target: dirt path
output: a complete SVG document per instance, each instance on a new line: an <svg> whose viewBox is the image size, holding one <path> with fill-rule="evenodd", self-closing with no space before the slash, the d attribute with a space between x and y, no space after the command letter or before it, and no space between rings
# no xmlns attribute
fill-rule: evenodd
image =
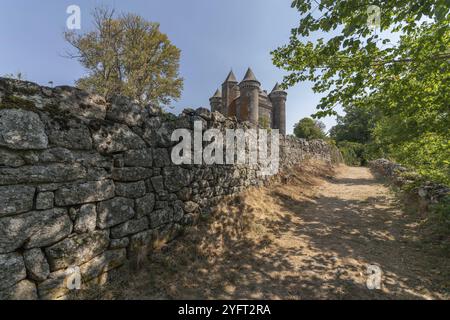
<svg viewBox="0 0 450 320"><path fill-rule="evenodd" d="M449 281L450 259L438 250L420 242L420 218L404 212L390 190L373 176L368 168L343 166L336 169L335 173L318 168L296 172L288 183L268 188L250 190L243 196L231 199L217 208L216 214L154 256L145 268L122 283L95 293L102 298L148 299L159 298L199 298L330 299L449 299ZM369 290L366 286L368 264L380 266L382 273L382 290Z"/></svg>

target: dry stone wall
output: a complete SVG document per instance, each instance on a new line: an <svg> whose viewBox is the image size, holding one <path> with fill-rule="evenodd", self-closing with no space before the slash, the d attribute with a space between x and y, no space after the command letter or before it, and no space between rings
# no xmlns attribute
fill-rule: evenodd
<svg viewBox="0 0 450 320"><path fill-rule="evenodd" d="M437 204L443 202L445 198L450 197L450 187L446 185L432 181L426 180L420 174L409 168L407 168L399 164L386 159L376 159L378 160L369 161L369 167L375 172L389 179L393 184L406 190L407 190L410 195L414 196L422 202L422 208L427 209L430 204Z"/></svg>
<svg viewBox="0 0 450 320"><path fill-rule="evenodd" d="M77 270L81 276L82 286L106 281L118 273L119 267L151 251L155 246L173 239L182 231L184 226L196 223L200 214L207 214L210 207L224 196L238 193L246 188L263 184L268 179L257 175L258 165L174 165L170 160L171 148L176 144L169 139L174 128L192 129L194 121L201 121L205 129L247 128L249 123L238 123L236 119L223 117L219 112L210 113L207 109L186 109L178 117L150 107L143 109L125 97L115 97L109 104L101 96L89 94L72 87L42 87L33 83L0 78L0 299L50 299L63 297L69 292L68 275ZM334 161L338 156L335 150L323 141L306 141L284 136L281 140L281 166L285 170L307 158L313 157L327 161Z"/></svg>

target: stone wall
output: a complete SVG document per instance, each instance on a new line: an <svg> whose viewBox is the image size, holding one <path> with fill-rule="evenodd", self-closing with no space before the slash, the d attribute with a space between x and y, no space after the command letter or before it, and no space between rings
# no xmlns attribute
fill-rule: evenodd
<svg viewBox="0 0 450 320"><path fill-rule="evenodd" d="M369 162L369 167L377 173L389 179L393 184L406 190L408 190L409 195L415 196L421 203L424 210L426 210L430 204L438 204L446 197L450 196L450 187L442 184L431 181L427 181L420 175L412 170L405 167L400 164L384 159L378 159Z"/></svg>
<svg viewBox="0 0 450 320"><path fill-rule="evenodd" d="M157 246L174 238L182 231L184 226L194 224L200 214L207 214L210 207L224 196L238 193L246 188L263 184L268 179L257 175L258 165L173 165L170 159L171 149L175 143L169 139L174 128L193 128L193 121L201 121L205 128L246 128L251 124L238 122L232 118L225 118L219 113L200 108L196 110L186 109L178 117L152 108L142 109L126 98L117 96L109 104L100 96L92 95L71 87L42 87L32 83L0 78L0 299L50 299L62 297L68 293L68 275L79 268L82 286L107 280L126 262L138 260ZM306 141L284 136L281 140L281 166L285 170L310 156L330 162L339 157L334 148L321 141Z"/></svg>

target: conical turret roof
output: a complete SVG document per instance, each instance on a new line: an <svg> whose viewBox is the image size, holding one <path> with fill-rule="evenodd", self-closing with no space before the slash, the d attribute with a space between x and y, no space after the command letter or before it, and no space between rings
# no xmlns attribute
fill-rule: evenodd
<svg viewBox="0 0 450 320"><path fill-rule="evenodd" d="M237 80L232 70L231 70L228 75L225 81L225 83L228 82L237 82Z"/></svg>
<svg viewBox="0 0 450 320"><path fill-rule="evenodd" d="M271 92L279 91L283 91L284 93L284 91L281 87L278 82L277 82Z"/></svg>
<svg viewBox="0 0 450 320"><path fill-rule="evenodd" d="M221 90L219 89L218 88L212 97L213 98L220 98L222 97Z"/></svg>
<svg viewBox="0 0 450 320"><path fill-rule="evenodd" d="M253 72L250 67L249 67L245 75L243 80L241 81L258 81L255 76Z"/></svg>

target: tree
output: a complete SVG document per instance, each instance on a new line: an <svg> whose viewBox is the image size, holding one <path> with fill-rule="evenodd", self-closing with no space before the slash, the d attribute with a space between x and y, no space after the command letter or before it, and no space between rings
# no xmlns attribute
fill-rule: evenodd
<svg viewBox="0 0 450 320"><path fill-rule="evenodd" d="M392 158L442 180L450 181L450 165L448 161L450 132L450 119L448 103L450 99L450 26L449 7L446 0L425 1L421 0L379 0L374 3L381 9L380 26L382 33L372 30L368 22L367 10L369 5L365 0L342 1L318 0L295 0L292 4L301 14L299 26L293 29L290 43L272 52L275 65L288 71L283 83L284 88L301 81L313 81L313 91L325 94L317 106L316 117L335 114L334 108L339 105L346 109L351 107L377 111L373 126L372 139ZM307 39L317 32L333 33L327 40L319 36L317 40ZM391 42L391 34L396 34L400 40Z"/></svg>
<svg viewBox="0 0 450 320"><path fill-rule="evenodd" d="M310 139L324 139L326 136L324 132L325 125L322 122L311 119L312 118L305 117L298 122L294 127L294 135L299 138Z"/></svg>
<svg viewBox="0 0 450 320"><path fill-rule="evenodd" d="M331 128L329 133L331 138L335 140L336 142L345 141L361 143L368 143L371 139L371 134L374 128L375 122L375 116L373 111L352 106L350 106L345 109L345 116L337 116L337 124Z"/></svg>
<svg viewBox="0 0 450 320"><path fill-rule="evenodd" d="M66 40L75 48L76 52L67 55L71 58L77 59L89 72L87 76L78 80L75 85L83 89L96 92L104 96L108 99L114 94L122 94L130 97L143 106L150 103L156 106L168 105L172 99L179 99L183 85L183 80L179 75L180 50L169 41L168 37L159 31L159 24L147 21L138 15L130 14L122 14L116 17L113 9L98 8L93 11L94 30L83 34L77 34L73 30L64 34Z"/></svg>

